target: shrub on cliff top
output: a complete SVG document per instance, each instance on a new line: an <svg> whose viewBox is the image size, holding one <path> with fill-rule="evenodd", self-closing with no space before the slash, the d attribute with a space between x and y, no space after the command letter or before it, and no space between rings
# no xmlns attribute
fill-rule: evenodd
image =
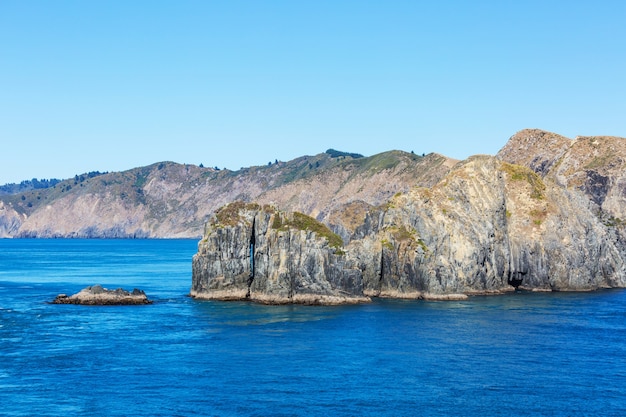
<svg viewBox="0 0 626 417"><path fill-rule="evenodd" d="M363 158L363 155L356 153L352 153L344 152L333 149L328 149L325 153L329 155L333 158L345 157L347 156L355 159L362 158Z"/></svg>
<svg viewBox="0 0 626 417"><path fill-rule="evenodd" d="M334 248L339 248L343 246L343 242L340 236L334 233L324 224L309 216L299 212L293 212L292 218L283 217L276 213L272 224L272 228L285 230L289 228L293 228L299 230L308 230L314 232L319 236L326 238L330 246Z"/></svg>
<svg viewBox="0 0 626 417"><path fill-rule="evenodd" d="M242 210L258 210L261 208L259 204L253 203L246 203L242 201L235 201L224 206L219 209L215 214L216 218L216 225L223 226L235 226L239 221L241 217L239 212Z"/></svg>

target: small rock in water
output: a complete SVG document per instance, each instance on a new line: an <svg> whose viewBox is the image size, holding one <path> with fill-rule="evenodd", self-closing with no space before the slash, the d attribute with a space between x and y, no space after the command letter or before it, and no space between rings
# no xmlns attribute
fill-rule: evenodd
<svg viewBox="0 0 626 417"><path fill-rule="evenodd" d="M93 285L85 288L76 294L69 296L65 294L60 294L53 300L53 304L69 304L92 305L135 305L150 304L153 302L148 299L144 291L135 288L131 293L121 288L113 290L109 290L99 285Z"/></svg>

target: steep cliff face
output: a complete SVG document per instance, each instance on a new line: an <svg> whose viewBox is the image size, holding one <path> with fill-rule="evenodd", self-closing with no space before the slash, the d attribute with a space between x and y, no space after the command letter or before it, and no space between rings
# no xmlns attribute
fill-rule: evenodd
<svg viewBox="0 0 626 417"><path fill-rule="evenodd" d="M544 178L548 182L553 182L575 194L586 198L590 205L590 209L605 226L605 232L613 236L621 253L622 258L626 258L626 138L604 136L588 137L578 137L572 140L550 133L537 130L524 130L513 136L497 156L503 160L513 163L528 166ZM543 169L532 161L552 161ZM559 139L545 140L557 137ZM572 216L579 216L576 212Z"/></svg>
<svg viewBox="0 0 626 417"><path fill-rule="evenodd" d="M382 213L373 213L377 221L366 221L359 233L365 237L351 241L346 250L350 255L354 254L364 272L366 294L400 297L496 292L508 290L506 263L507 259L508 235L503 176L496 169L497 162L493 159L479 157L468 161L448 175L442 182L431 188L418 187L405 194L396 196Z"/></svg>
<svg viewBox="0 0 626 417"><path fill-rule="evenodd" d="M265 302L302 302L316 297L336 297L342 294L352 301L369 296L448 299L465 297L470 294L501 293L520 287L532 290L586 290L626 286L626 267L616 238L594 213L585 197L540 176L528 168L504 162L494 157L477 156L461 163L433 187L415 187L408 192L395 195L386 205L377 207L358 202L345 205L333 218L347 244L339 251L327 243L330 236L312 232L310 227L282 228L294 214L281 213L268 208L242 209L232 205L225 212L236 212L234 225L224 221L210 223L194 261L192 295L208 298L249 298ZM254 264L250 263L249 249L254 241ZM253 267L255 277L248 281Z"/></svg>
<svg viewBox="0 0 626 417"><path fill-rule="evenodd" d="M145 214L145 207L128 205L116 195L107 193L103 195L86 194L66 199L59 199L40 209L36 215L25 217L19 229L18 237L56 238L60 237L81 238L146 238L149 234L144 224Z"/></svg>
<svg viewBox="0 0 626 417"><path fill-rule="evenodd" d="M584 198L548 181L544 181L535 173L524 167L504 163L493 157L473 157L454 170L440 183L431 189L419 188L392 200L377 233L370 236L369 248L378 240L382 245L383 274L376 287L376 277L369 274L364 285L367 290L393 295L401 288L402 292L421 291L433 294L462 293L466 294L508 291L516 284L528 289L553 290L587 290L608 287L623 287L626 283L626 269L615 239L589 208ZM357 239L348 246L347 251L361 243Z"/></svg>
<svg viewBox="0 0 626 417"><path fill-rule="evenodd" d="M199 244L198 252L193 259L193 277L191 295L197 298L214 299L248 299L264 303L279 304L287 303L326 304L353 303L368 300L363 295L362 282L359 271L346 268L340 248L341 240L326 227L312 218L297 212L288 214L269 207L255 204L233 203L222 208L207 225L205 236Z"/></svg>

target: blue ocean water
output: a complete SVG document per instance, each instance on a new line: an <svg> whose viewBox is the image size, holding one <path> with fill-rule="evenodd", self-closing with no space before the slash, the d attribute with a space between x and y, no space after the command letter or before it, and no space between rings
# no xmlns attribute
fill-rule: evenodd
<svg viewBox="0 0 626 417"><path fill-rule="evenodd" d="M584 293L514 294L452 302L378 300L366 305L330 307L290 306L266 306L249 303L197 301L187 297L191 281L191 257L197 248L194 240L0 240L0 415L179 416L413 416L563 416L626 416L626 291L618 290ZM92 307L48 304L59 293L72 293L97 282L108 288L141 288L156 302L152 305Z"/></svg>

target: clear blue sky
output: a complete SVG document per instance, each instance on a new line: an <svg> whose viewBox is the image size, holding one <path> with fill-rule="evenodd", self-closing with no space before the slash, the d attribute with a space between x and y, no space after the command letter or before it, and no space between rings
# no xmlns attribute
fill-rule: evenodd
<svg viewBox="0 0 626 417"><path fill-rule="evenodd" d="M626 1L617 1L257 1L96 1L68 1L0 0L0 184L34 178L65 178L92 170L118 171L166 160L232 169L323 152L329 148L371 155L391 149L440 153L459 159L478 153L495 154L515 132L531 126L573 137L580 135L626 136Z"/></svg>

